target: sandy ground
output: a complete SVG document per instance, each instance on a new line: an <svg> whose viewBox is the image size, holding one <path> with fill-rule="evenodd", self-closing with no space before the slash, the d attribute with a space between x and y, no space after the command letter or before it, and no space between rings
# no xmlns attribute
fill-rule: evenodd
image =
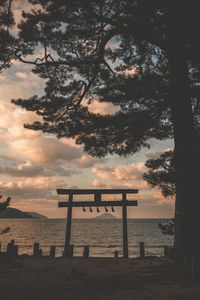
<svg viewBox="0 0 200 300"><path fill-rule="evenodd" d="M200 282L192 280L190 269L185 269L184 267L169 260L156 258L140 260L132 259L91 258L87 259L79 258L58 258L54 259L50 258L41 258L21 257L10 259L0 256L0 299L3 300L34 300L52 300L68 300L85 299L89 300L120 299L125 300L172 299L191 300L200 299Z"/></svg>

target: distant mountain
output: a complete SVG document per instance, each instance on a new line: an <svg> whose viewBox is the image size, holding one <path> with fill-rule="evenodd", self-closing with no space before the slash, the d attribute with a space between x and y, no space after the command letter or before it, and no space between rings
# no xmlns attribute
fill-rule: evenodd
<svg viewBox="0 0 200 300"><path fill-rule="evenodd" d="M104 213L96 217L96 219L115 219L117 218L113 215L109 213Z"/></svg>
<svg viewBox="0 0 200 300"><path fill-rule="evenodd" d="M9 207L4 210L0 212L0 218L33 218L31 219L36 218L47 218L47 217L34 212L24 212L20 210L13 208Z"/></svg>
<svg viewBox="0 0 200 300"><path fill-rule="evenodd" d="M33 218L32 216L25 212L23 212L17 209L8 207L9 208L7 208L4 210L0 212L0 218Z"/></svg>
<svg viewBox="0 0 200 300"><path fill-rule="evenodd" d="M35 212L25 212L30 215L34 218L46 219L49 218L45 216Z"/></svg>

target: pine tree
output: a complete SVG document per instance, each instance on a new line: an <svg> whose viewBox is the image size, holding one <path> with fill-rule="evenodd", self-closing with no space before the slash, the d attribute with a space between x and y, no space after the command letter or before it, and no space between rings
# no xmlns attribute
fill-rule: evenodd
<svg viewBox="0 0 200 300"><path fill-rule="evenodd" d="M4 210L10 205L11 197L7 197L7 199L3 201L0 202L0 212ZM4 234L10 231L10 227L7 227L2 230L1 228L0 235L3 234ZM0 199L4 198L3 197L0 191Z"/></svg>
<svg viewBox="0 0 200 300"><path fill-rule="evenodd" d="M0 203L0 211L5 210L10 204L11 197L7 197L7 199L5 201L1 202ZM1 193L0 195L0 199L4 198L3 197Z"/></svg>
<svg viewBox="0 0 200 300"><path fill-rule="evenodd" d="M174 157L175 167L176 197L176 226L175 247L177 259L182 259L184 254L200 255L200 244L195 231L200 227L198 189L200 163L199 120L200 113L199 106L199 52L200 38L198 32L199 25L198 6L198 1L183 2L177 1L120 0L62 1L48 0L44 1L34 0L30 3L41 5L41 9L35 10L31 13L23 13L24 20L20 25L20 36L26 45L35 49L40 45L44 50L44 56L30 62L19 54L18 58L22 61L33 64L35 73L46 80L46 87L44 97L33 96L29 99L12 100L15 104L32 111L43 117L44 122L36 122L32 124L24 124L27 128L55 134L58 138L67 137L74 138L77 144L83 144L85 149L90 155L102 157L109 153L121 155L133 154L145 146L149 147L149 139L154 138L161 140L174 137L175 147ZM89 104L94 100L114 104L117 110L116 114L104 116L92 113L89 108Z"/></svg>
<svg viewBox="0 0 200 300"><path fill-rule="evenodd" d="M159 158L154 159L150 159L146 161L145 165L148 169L146 170L148 171L143 174L143 178L151 187L159 189L164 197L174 197L176 193L175 180L174 156L174 152L171 150L167 150L161 154ZM158 226L163 234L166 235L171 235L173 236L175 232L175 219L173 218L169 220L165 224L159 223L158 222Z"/></svg>
<svg viewBox="0 0 200 300"><path fill-rule="evenodd" d="M163 196L166 197L171 197L175 196L176 192L175 182L175 178L174 157L174 152L171 150L167 150L161 154L159 158L154 159L150 159L146 161L145 165L148 169L148 171L143 174L143 178L151 187L160 189Z"/></svg>
<svg viewBox="0 0 200 300"><path fill-rule="evenodd" d="M17 56L31 54L32 52L32 48L27 45L23 43L17 38L16 33L16 26L14 16L12 9L13 0L0 0L0 73L12 66L12 65L15 59L16 61Z"/></svg>
<svg viewBox="0 0 200 300"><path fill-rule="evenodd" d="M14 47L16 40L12 34L11 36L10 29L11 27L15 25L14 20L13 14L11 9L12 1L12 0L6 1L8 0L0 0L0 72L4 69L8 68L11 64L11 60L14 56Z"/></svg>

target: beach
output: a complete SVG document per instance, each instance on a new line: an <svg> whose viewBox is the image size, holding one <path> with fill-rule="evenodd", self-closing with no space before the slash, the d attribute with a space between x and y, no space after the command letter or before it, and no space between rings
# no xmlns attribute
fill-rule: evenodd
<svg viewBox="0 0 200 300"><path fill-rule="evenodd" d="M71 258L54 258L46 257L36 258L28 256L20 256L13 258L0 255L0 290L1 295L0 299L5 300L26 299L33 300L59 300L64 299L77 300L81 299L110 300L115 300L120 299L127 300L134 299L138 300L159 299L173 299L190 300L200 299L200 283L192 279L190 268L186 268L182 265L176 263L172 260L168 259L152 257L146 258L142 260L135 258L128 259L120 258L90 258L86 259L77 257Z"/></svg>

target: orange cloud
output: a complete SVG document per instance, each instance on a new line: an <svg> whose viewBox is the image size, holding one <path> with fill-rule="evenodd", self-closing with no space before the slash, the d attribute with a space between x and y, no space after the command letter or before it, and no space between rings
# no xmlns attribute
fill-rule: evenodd
<svg viewBox="0 0 200 300"><path fill-rule="evenodd" d="M141 162L137 163L128 165L114 166L113 167L105 166L104 165L97 168L93 168L92 170L94 174L101 178L106 179L116 180L120 181L127 180L136 180L141 179L144 172L145 172L146 168L143 162Z"/></svg>
<svg viewBox="0 0 200 300"><path fill-rule="evenodd" d="M149 151L146 153L146 157L149 159L156 159L160 157L160 155L167 151L171 151L174 149L172 148L168 148L166 149L162 150L164 151Z"/></svg>
<svg viewBox="0 0 200 300"><path fill-rule="evenodd" d="M96 179L94 179L92 183L92 186L96 188L106 188L107 186L108 185L104 184Z"/></svg>
<svg viewBox="0 0 200 300"><path fill-rule="evenodd" d="M116 113L117 109L118 108L110 103L100 103L96 101L95 101L88 106L89 110L90 111L97 114L98 113L103 115L110 114L111 114L111 115Z"/></svg>

